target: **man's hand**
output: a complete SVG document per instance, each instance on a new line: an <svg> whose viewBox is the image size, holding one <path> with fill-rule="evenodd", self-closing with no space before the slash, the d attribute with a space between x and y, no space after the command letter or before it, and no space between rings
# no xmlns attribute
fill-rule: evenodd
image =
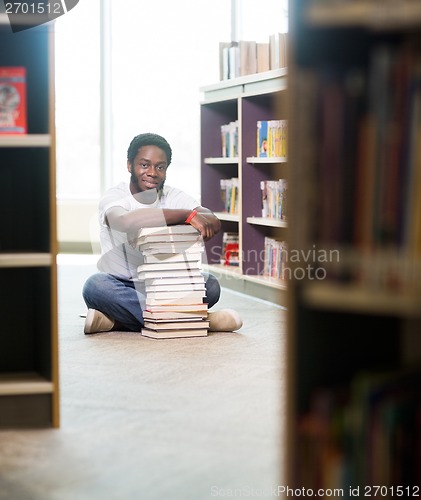
<svg viewBox="0 0 421 500"><path fill-rule="evenodd" d="M204 240L207 241L217 234L221 228L221 223L217 217L209 210L202 207L197 207L197 214L191 219L190 224L198 230L201 234Z"/></svg>

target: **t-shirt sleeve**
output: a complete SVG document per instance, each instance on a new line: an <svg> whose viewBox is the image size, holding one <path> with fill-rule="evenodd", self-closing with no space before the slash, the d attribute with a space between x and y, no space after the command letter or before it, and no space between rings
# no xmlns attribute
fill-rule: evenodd
<svg viewBox="0 0 421 500"><path fill-rule="evenodd" d="M118 188L113 188L108 191L100 201L99 206L99 217L100 223L106 225L105 216L106 212L111 208L116 207L121 207L127 210L131 209L130 208L129 203L125 194L124 191Z"/></svg>

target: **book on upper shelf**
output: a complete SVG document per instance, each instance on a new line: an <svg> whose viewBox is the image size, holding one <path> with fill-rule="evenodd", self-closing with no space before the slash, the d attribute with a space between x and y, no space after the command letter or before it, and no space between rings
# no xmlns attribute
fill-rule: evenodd
<svg viewBox="0 0 421 500"><path fill-rule="evenodd" d="M27 108L26 85L26 67L0 67L0 134L27 134Z"/></svg>
<svg viewBox="0 0 421 500"><path fill-rule="evenodd" d="M257 70L258 73L268 71L270 70L270 46L269 42L258 42L256 48Z"/></svg>
<svg viewBox="0 0 421 500"><path fill-rule="evenodd" d="M239 43L240 70L240 76L243 76L257 73L257 45L256 41L250 41L240 40Z"/></svg>
<svg viewBox="0 0 421 500"><path fill-rule="evenodd" d="M287 47L288 33L276 33L269 36L270 54L270 69L272 70L280 68L283 68L287 66L287 54L288 52Z"/></svg>

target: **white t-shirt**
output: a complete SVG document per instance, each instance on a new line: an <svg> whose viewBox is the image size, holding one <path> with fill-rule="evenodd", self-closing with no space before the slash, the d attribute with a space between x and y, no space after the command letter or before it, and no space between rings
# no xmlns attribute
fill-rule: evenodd
<svg viewBox="0 0 421 500"><path fill-rule="evenodd" d="M106 211L113 207L121 207L128 211L144 208L177 209L181 209L192 210L200 205L196 200L179 189L168 186L164 186L162 197L156 199L154 203L148 204L143 204L137 201L131 193L129 182L123 182L108 190L100 201L99 206L100 239L101 247L101 257L98 263L98 270L126 278L137 278L137 268L142 262L142 256L140 252L129 244L127 238L127 234L115 230L111 230L106 223L105 217ZM162 213L162 225L166 225L164 216Z"/></svg>

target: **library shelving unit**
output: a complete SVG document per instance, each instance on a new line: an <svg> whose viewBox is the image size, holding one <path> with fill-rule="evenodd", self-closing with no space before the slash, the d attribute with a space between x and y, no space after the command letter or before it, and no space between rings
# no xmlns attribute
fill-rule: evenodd
<svg viewBox="0 0 421 500"><path fill-rule="evenodd" d="M51 24L12 33L6 14L0 14L0 67L26 67L27 115L27 135L0 135L0 205L3 216L0 241L1 311L0 389L0 428L36 427L59 427L57 302L55 160L53 28Z"/></svg>
<svg viewBox="0 0 421 500"><path fill-rule="evenodd" d="M287 221L267 218L262 218L262 201L259 181L268 180L276 180L287 177L287 157L257 157L257 121L262 120L276 120L287 119L287 90L286 81L287 69L284 68L223 81L201 88L202 98L200 107L201 117L201 203L216 213L222 222L222 231L206 244L207 268L224 281L224 285L284 304L286 296L286 281L263 275L264 247L265 236L281 240L286 238ZM239 266L227 266L220 263L223 232L239 233ZM222 157L221 126L238 120L238 155L234 157ZM238 178L238 211L234 214L225 212L220 190L220 180Z"/></svg>
<svg viewBox="0 0 421 500"><path fill-rule="evenodd" d="M421 3L411 1L342 1L290 0L288 90L290 96L289 125L290 209L289 248L301 256L294 265L288 292L288 371L286 477L290 487L309 490L328 489L324 496L380 496L386 498L419 496L420 448L421 357L420 230L420 185L421 179L420 124Z"/></svg>

